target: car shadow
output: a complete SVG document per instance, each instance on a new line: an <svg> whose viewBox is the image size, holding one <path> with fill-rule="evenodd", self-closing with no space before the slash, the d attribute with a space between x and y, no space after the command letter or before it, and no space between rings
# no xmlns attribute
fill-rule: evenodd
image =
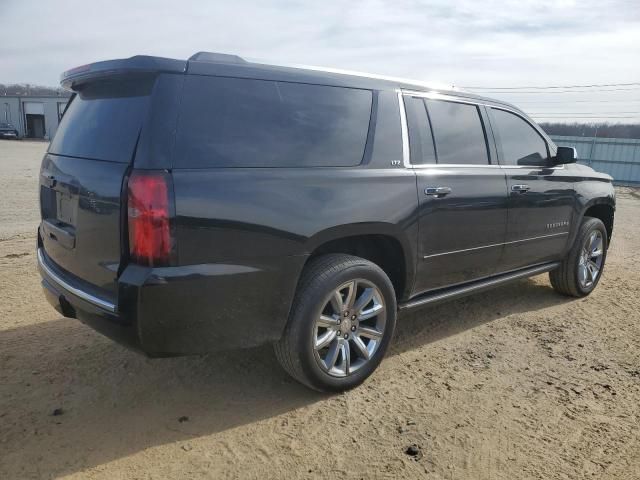
<svg viewBox="0 0 640 480"><path fill-rule="evenodd" d="M398 320L394 341L388 355L396 354L455 335L462 332L511 315L539 310L568 303L575 299L557 294L551 287L545 276L540 276L529 279L522 279L498 288L466 297L403 313Z"/></svg>
<svg viewBox="0 0 640 480"><path fill-rule="evenodd" d="M50 321L0 332L0 439L3 459L0 463L0 478L53 477L79 472L135 453L154 446L189 440L273 417L323 400L329 396L308 390L289 378L279 366L269 346L249 350L212 354L205 356L150 360L109 341L74 320L57 318ZM394 355L519 312L541 309L569 301L554 293L547 283L525 280L480 295L428 308L403 316L399 321L390 355Z"/></svg>

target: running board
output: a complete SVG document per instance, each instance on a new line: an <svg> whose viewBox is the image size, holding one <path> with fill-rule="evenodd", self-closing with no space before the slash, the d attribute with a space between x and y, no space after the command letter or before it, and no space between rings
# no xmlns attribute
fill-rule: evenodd
<svg viewBox="0 0 640 480"><path fill-rule="evenodd" d="M426 305L437 303L448 300L461 297L496 287L518 279L529 277L550 271L560 266L560 262L554 262L524 269L464 285L426 293L399 305L399 310L406 310Z"/></svg>

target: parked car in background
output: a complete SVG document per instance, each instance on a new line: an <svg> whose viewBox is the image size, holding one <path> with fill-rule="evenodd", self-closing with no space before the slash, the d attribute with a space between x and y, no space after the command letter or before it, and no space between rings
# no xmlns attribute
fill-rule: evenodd
<svg viewBox="0 0 640 480"><path fill-rule="evenodd" d="M18 131L15 126L10 123L0 123L0 138L11 139L18 139L19 135Z"/></svg>
<svg viewBox="0 0 640 480"><path fill-rule="evenodd" d="M613 228L615 200L611 177L577 163L573 148L557 147L527 115L513 105L457 90L440 89L395 79L251 63L235 56L199 52L187 61L146 56L88 64L63 74L62 85L75 92L43 162L40 175L40 221L37 254L46 297L57 310L152 356L180 355L274 343L278 361L297 380L317 390L344 390L362 383L380 363L392 337L398 313L474 293L521 278L549 272L553 288L565 296L584 297L593 291L601 277Z"/></svg>

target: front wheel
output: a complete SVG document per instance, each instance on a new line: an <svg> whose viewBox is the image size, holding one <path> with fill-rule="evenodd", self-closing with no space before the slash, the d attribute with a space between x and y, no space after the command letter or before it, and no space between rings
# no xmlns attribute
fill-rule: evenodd
<svg viewBox="0 0 640 480"><path fill-rule="evenodd" d="M388 277L380 267L362 258L340 254L328 254L314 259L305 267L296 293L288 323L282 338L275 346L276 355L283 368L295 379L312 388L322 391L340 391L352 388L360 384L372 373L382 360L394 332L397 309L394 289Z"/></svg>
<svg viewBox="0 0 640 480"><path fill-rule="evenodd" d="M591 293L595 288L602 274L606 258L608 243L608 237L606 229L602 221L596 218L585 217L581 225L573 246L559 268L549 273L552 286L559 293L570 296L583 297Z"/></svg>

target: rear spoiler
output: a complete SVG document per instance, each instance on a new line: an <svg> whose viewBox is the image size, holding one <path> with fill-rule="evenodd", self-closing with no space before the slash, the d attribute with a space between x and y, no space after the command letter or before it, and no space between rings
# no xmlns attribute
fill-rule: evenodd
<svg viewBox="0 0 640 480"><path fill-rule="evenodd" d="M68 90L75 90L76 86L88 81L107 76L135 73L141 74L148 73L185 73L187 66L187 61L151 56L134 56L129 58L104 61L80 66L66 71L61 75L60 82L61 86Z"/></svg>

